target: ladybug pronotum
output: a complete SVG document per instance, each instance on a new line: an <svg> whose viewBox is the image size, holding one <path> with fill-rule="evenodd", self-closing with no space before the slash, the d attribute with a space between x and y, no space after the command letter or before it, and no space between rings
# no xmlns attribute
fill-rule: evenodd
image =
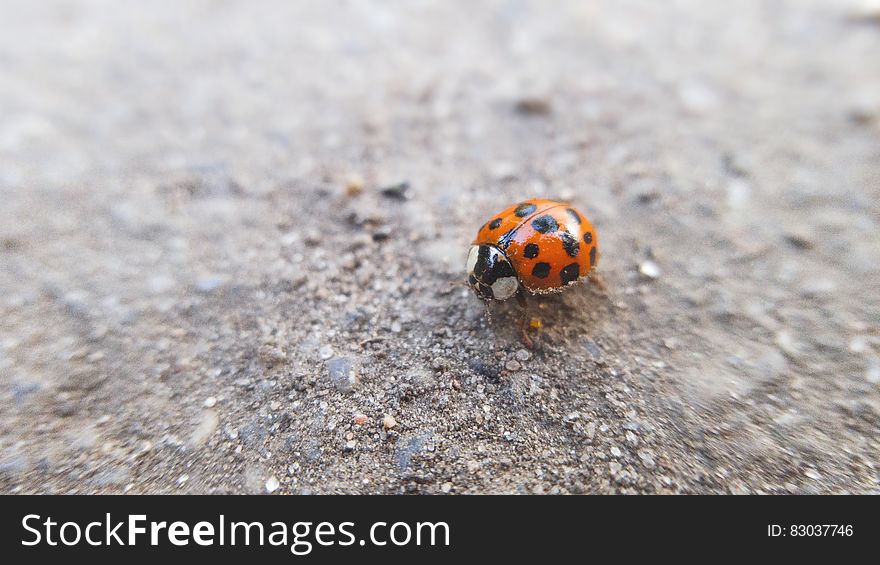
<svg viewBox="0 0 880 565"><path fill-rule="evenodd" d="M504 300L516 295L522 300L524 290L532 294L544 294L558 292L585 277L594 276L599 256L597 235L592 224L584 215L568 204L550 200L532 199L513 206L494 216L481 227L469 251L467 262L468 284L482 300Z"/></svg>

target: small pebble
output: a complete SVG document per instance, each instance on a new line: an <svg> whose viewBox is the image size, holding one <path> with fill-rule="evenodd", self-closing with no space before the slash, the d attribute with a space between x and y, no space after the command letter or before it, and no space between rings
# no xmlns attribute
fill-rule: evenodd
<svg viewBox="0 0 880 565"><path fill-rule="evenodd" d="M521 365L518 361L514 360L509 360L505 365L506 370L511 371L511 372L520 370L521 366Z"/></svg>
<svg viewBox="0 0 880 565"><path fill-rule="evenodd" d="M795 248L801 250L809 250L815 248L815 243L806 232L796 231L789 231L785 236L786 241Z"/></svg>
<svg viewBox="0 0 880 565"><path fill-rule="evenodd" d="M651 260L647 260L642 262L639 266L639 272L646 277L652 279L656 279L661 275L661 271L659 265L655 262Z"/></svg>
<svg viewBox="0 0 880 565"><path fill-rule="evenodd" d="M794 339L788 331L782 330L776 333L775 340L777 345L782 351L782 352L791 356L797 355L798 351L797 345Z"/></svg>
<svg viewBox="0 0 880 565"><path fill-rule="evenodd" d="M348 441L347 441L344 447L344 451L349 452L354 450L356 446L356 442L354 440L350 440Z"/></svg>
<svg viewBox="0 0 880 565"><path fill-rule="evenodd" d="M712 86L708 83L690 80L680 85L678 89L678 95L684 109L695 115L706 115L716 110L720 102L718 94Z"/></svg>
<svg viewBox="0 0 880 565"><path fill-rule="evenodd" d="M215 406L217 402L217 401L216 397L212 396L210 396L205 399L203 403L204 407L211 408Z"/></svg>
<svg viewBox="0 0 880 565"><path fill-rule="evenodd" d="M531 115L535 116L542 115L548 115L551 111L551 106L548 100L538 97L526 97L516 101L515 110L519 113L525 115Z"/></svg>
<svg viewBox="0 0 880 565"><path fill-rule="evenodd" d="M265 344L259 347L258 354L261 362L268 367L272 367L283 363L287 360L287 356L285 352L277 346L269 344Z"/></svg>
<svg viewBox="0 0 880 565"><path fill-rule="evenodd" d="M359 413L354 416L354 421L355 425L361 426L367 423L368 419L368 417L364 414Z"/></svg>
<svg viewBox="0 0 880 565"><path fill-rule="evenodd" d="M327 372L330 382L340 391L346 392L351 390L354 386L358 384L358 376L353 361L346 357L335 357L327 362Z"/></svg>
<svg viewBox="0 0 880 565"><path fill-rule="evenodd" d="M880 359L874 358L869 359L867 368L865 372L865 377L868 382L872 384L880 384Z"/></svg>
<svg viewBox="0 0 880 565"><path fill-rule="evenodd" d="M849 345L849 351L853 353L864 353L867 349L867 343L866 339L862 336L856 336L850 340Z"/></svg>
<svg viewBox="0 0 880 565"><path fill-rule="evenodd" d="M196 288L201 292L209 293L215 290L220 287L223 283L222 279L214 277L206 277L198 280L196 284Z"/></svg>
<svg viewBox="0 0 880 565"><path fill-rule="evenodd" d="M527 361L531 358L531 354L528 350L522 349L518 349L515 354L515 357L518 361L523 362Z"/></svg>
<svg viewBox="0 0 880 565"><path fill-rule="evenodd" d="M584 430L585 435L589 438L593 438L595 436L596 430L596 426L594 422L588 422Z"/></svg>
<svg viewBox="0 0 880 565"><path fill-rule="evenodd" d="M345 187L346 194L351 197L356 196L362 193L364 189L364 182L363 178L358 175L352 175L346 180Z"/></svg>
<svg viewBox="0 0 880 565"><path fill-rule="evenodd" d="M446 482L441 485L441 491L444 493L448 493L450 492L452 488L452 484L450 482Z"/></svg>
<svg viewBox="0 0 880 565"><path fill-rule="evenodd" d="M388 430L392 429L397 426L397 421L393 416L389 415L385 415L383 419L383 425L384 429Z"/></svg>
<svg viewBox="0 0 880 565"><path fill-rule="evenodd" d="M211 410L205 410L202 415L196 427L191 434L188 443L192 447L196 447L202 445L213 435L219 424L219 418L215 411Z"/></svg>
<svg viewBox="0 0 880 565"><path fill-rule="evenodd" d="M294 231L290 231L282 235L279 240L280 244L285 247L289 247L299 243L300 239L300 234Z"/></svg>
<svg viewBox="0 0 880 565"><path fill-rule="evenodd" d="M750 184L744 178L736 177L729 180L727 184L727 203L730 208L736 210L743 210L748 204L752 191Z"/></svg>
<svg viewBox="0 0 880 565"><path fill-rule="evenodd" d="M618 458L620 457L622 453L621 450L617 447L615 446L610 448L610 452L613 457Z"/></svg>
<svg viewBox="0 0 880 565"><path fill-rule="evenodd" d="M277 490L280 486L279 481L274 475L267 480L265 484L265 488L267 493L271 493Z"/></svg>
<svg viewBox="0 0 880 565"><path fill-rule="evenodd" d="M319 354L322 360L327 360L333 357L334 351L332 346L328 344L323 346L319 349Z"/></svg>
<svg viewBox="0 0 880 565"><path fill-rule="evenodd" d="M380 189L380 193L384 196L391 199L403 201L409 199L410 195L410 184L405 181L400 183Z"/></svg>

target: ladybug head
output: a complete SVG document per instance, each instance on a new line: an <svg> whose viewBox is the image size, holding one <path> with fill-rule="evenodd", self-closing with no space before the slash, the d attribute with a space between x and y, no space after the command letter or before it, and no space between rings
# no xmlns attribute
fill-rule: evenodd
<svg viewBox="0 0 880 565"><path fill-rule="evenodd" d="M483 300L504 300L513 296L519 288L519 282L514 269L504 253L494 245L474 245L470 249L467 261L468 283L477 295Z"/></svg>

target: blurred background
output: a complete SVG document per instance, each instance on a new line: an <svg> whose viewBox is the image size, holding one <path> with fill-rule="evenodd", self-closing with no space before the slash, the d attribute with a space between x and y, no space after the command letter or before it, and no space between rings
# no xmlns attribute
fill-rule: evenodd
<svg viewBox="0 0 880 565"><path fill-rule="evenodd" d="M880 449L880 241L880 3L868 1L641 2L502 0L482 2L92 2L0 2L0 491L7 493L814 493L877 492ZM463 279L464 256L477 229L491 214L530 196L570 200L596 224L608 294L585 287L536 301L536 348L527 350L516 336L517 307L494 305L491 320L469 290L449 284Z"/></svg>

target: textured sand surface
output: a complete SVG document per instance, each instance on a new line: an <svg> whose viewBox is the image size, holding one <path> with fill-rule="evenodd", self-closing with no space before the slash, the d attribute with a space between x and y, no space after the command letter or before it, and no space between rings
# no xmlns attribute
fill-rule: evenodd
<svg viewBox="0 0 880 565"><path fill-rule="evenodd" d="M260 493L877 493L880 450L880 7L852 2L693 2L280 2L253 8L234 2L2 2L0 18L0 492ZM488 321L482 303L460 285L468 245L480 225L500 209L528 197L568 199L590 216L599 233L607 295L585 286L533 302L543 325L530 352L517 339L517 305L495 305ZM410 190L382 192L405 181Z"/></svg>

